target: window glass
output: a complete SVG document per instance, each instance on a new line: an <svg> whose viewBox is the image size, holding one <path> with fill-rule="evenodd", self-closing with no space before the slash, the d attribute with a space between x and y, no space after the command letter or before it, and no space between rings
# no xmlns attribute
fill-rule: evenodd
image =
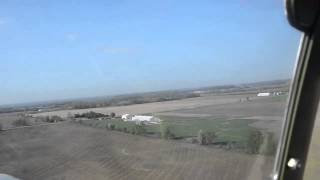
<svg viewBox="0 0 320 180"><path fill-rule="evenodd" d="M270 177L281 129L300 36L287 22L282 0L261 0L257 1L243 0L220 1L202 0L197 1L159 0L148 1L106 0L79 1L47 0L1 0L0 6L0 178L8 175L23 179L204 179L266 179Z"/></svg>

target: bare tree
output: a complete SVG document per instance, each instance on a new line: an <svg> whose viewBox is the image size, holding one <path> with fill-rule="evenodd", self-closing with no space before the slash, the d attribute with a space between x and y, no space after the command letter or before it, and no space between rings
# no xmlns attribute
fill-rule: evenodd
<svg viewBox="0 0 320 180"><path fill-rule="evenodd" d="M213 143L216 137L216 136L215 132L204 132L204 131L200 129L198 133L198 143L201 145L208 145Z"/></svg>
<svg viewBox="0 0 320 180"><path fill-rule="evenodd" d="M113 118L117 115L113 112L111 112L110 115L111 118Z"/></svg>

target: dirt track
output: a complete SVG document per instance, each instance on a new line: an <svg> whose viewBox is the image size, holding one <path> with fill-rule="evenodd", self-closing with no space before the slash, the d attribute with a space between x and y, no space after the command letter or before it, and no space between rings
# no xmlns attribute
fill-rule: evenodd
<svg viewBox="0 0 320 180"><path fill-rule="evenodd" d="M102 130L71 123L66 123L53 126L46 126L16 130L5 132L0 135L0 172L10 174L23 179L37 179L41 180L46 179L75 179L79 180L84 179L157 179L219 179L223 180L240 179L248 179L247 176L262 179L267 179L272 167L271 158L264 159L265 165L258 167L252 165L256 162L255 158L261 158L263 157L230 152L226 152L222 150L209 148L197 145L157 139L152 139L139 136L134 136L118 132Z"/></svg>

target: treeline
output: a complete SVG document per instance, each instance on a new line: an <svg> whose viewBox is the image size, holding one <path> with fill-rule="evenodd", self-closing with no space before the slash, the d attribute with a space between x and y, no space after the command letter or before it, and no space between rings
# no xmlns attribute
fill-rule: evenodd
<svg viewBox="0 0 320 180"><path fill-rule="evenodd" d="M147 133L146 128L144 124L136 124L132 127L130 128L124 127L120 128L122 127L117 127L116 124L108 123L106 127L107 129L112 130L118 131L126 133L129 133L135 135L145 135Z"/></svg>
<svg viewBox="0 0 320 180"><path fill-rule="evenodd" d="M52 115L54 116L46 116L42 117L42 121L50 123L59 122L64 121L66 120L61 117L56 115Z"/></svg>
<svg viewBox="0 0 320 180"><path fill-rule="evenodd" d="M230 150L236 150L244 152L250 154L256 154L273 155L276 153L277 143L274 137L274 134L269 132L262 133L260 130L251 130L248 134L248 139L244 142L236 142L234 141L230 142L226 141L222 142L217 142L218 137L215 132L205 131L199 130L199 132L197 138L193 138L193 142L191 143L197 143L200 145L217 145L221 148L227 149Z"/></svg>
<svg viewBox="0 0 320 180"><path fill-rule="evenodd" d="M81 119L77 121L74 122L77 122L83 125L89 126L97 128L104 128L111 131L117 131L126 133L136 135L146 135L147 133L147 129L145 124L134 124L130 123L130 126L128 123L128 126L122 126L114 122L111 122L105 121L106 123L103 122L103 124L101 127L101 123L95 123L100 121L91 121L81 120Z"/></svg>
<svg viewBox="0 0 320 180"><path fill-rule="evenodd" d="M36 117L36 121L38 122L41 121L39 122L53 123L65 121L66 119L63 118L57 115L54 115L50 116L42 116ZM23 117L21 121L27 120L29 119L24 118ZM20 122L23 123L25 122Z"/></svg>
<svg viewBox="0 0 320 180"><path fill-rule="evenodd" d="M190 139L186 142L206 146L210 145L217 146L224 149L230 150L234 150L244 152L250 154L255 154L274 155L277 147L277 143L274 137L274 134L269 132L262 133L261 131L257 130L252 130L248 133L248 137L247 141L243 142L229 141L224 141L222 142L218 140L218 135L213 131L204 131L200 129L196 137L186 138L184 139ZM166 139L182 139L174 135L174 130L169 128L169 126L165 124L160 124L161 132L161 138Z"/></svg>
<svg viewBox="0 0 320 180"><path fill-rule="evenodd" d="M84 113L80 114L76 114L75 113L74 118L83 118L94 119L96 118L107 117L113 118L117 115L113 112L112 112L109 114L98 113L93 111L91 111Z"/></svg>

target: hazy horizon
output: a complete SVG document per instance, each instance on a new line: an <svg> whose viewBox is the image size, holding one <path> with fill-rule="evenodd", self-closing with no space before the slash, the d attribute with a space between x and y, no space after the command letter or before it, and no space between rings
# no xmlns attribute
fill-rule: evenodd
<svg viewBox="0 0 320 180"><path fill-rule="evenodd" d="M193 1L169 1L163 0L149 1L143 0L133 1L105 1L101 0L89 1L46 1L35 0L29 1L13 0L0 2L0 82L1 86L0 99L0 105L93 97L188 88L247 83L291 78L297 52L300 34L289 26L285 17L283 3L276 0L264 0L258 1L233 0L226 2L213 2L209 0ZM224 7L229 7L228 12Z"/></svg>
<svg viewBox="0 0 320 180"><path fill-rule="evenodd" d="M89 96L74 97L57 99L48 99L40 101L29 101L16 103L8 104L0 104L0 109L1 107L14 106L20 106L34 104L50 103L55 102L77 101L85 100L86 99L105 98L114 98L112 97L131 95L149 93L157 93L169 91L176 91L191 90L195 90L205 88L212 88L222 86L238 86L246 84L264 83L268 82L285 81L289 81L292 79L275 79L273 80L262 81L254 82L247 82L239 84L227 84L211 85L196 87L188 87L176 89L165 89L150 91L146 91L132 92L116 94L105 94Z"/></svg>

